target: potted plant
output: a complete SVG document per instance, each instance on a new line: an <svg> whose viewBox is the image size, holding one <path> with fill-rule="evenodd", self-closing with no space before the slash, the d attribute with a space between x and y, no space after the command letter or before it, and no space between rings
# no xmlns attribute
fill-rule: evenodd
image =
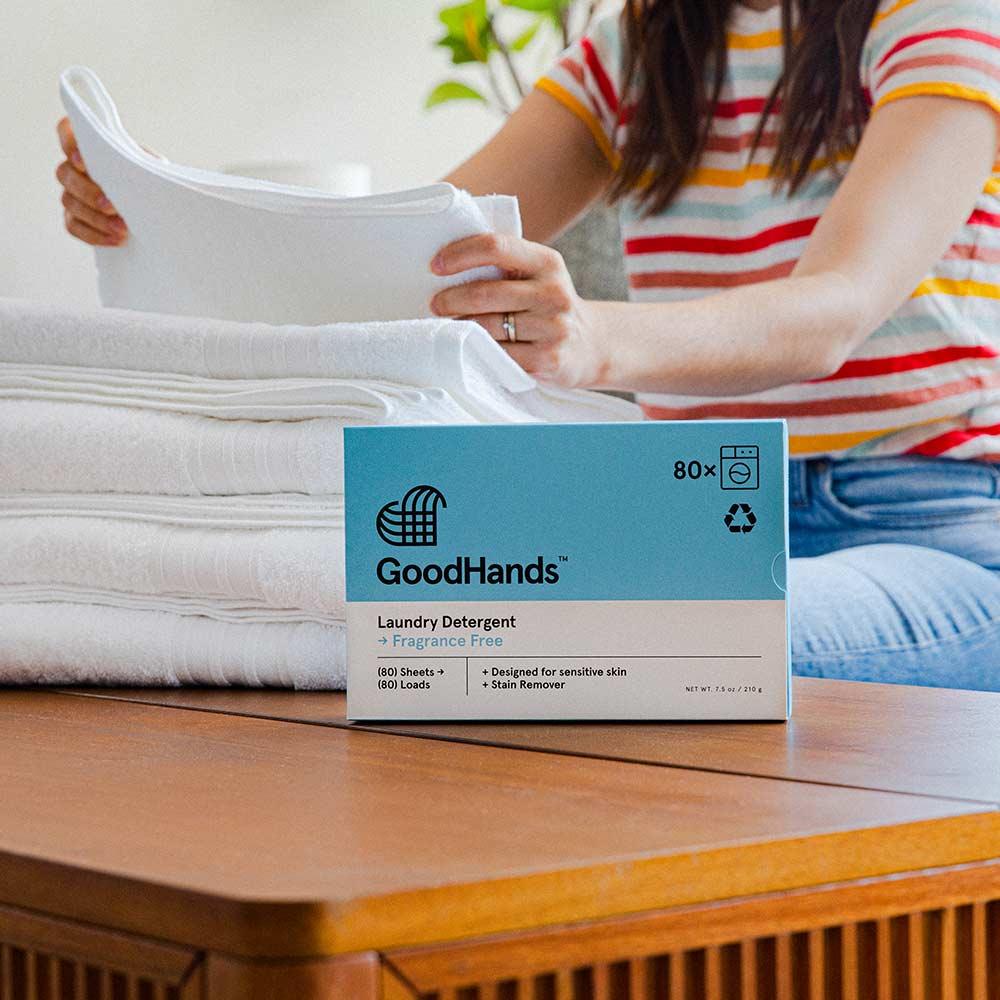
<svg viewBox="0 0 1000 1000"><path fill-rule="evenodd" d="M528 91L534 78L560 51L585 32L605 2L601 0L472 0L444 7L437 13L445 33L434 43L449 53L452 64L476 70L477 77L471 80L454 77L437 84L426 98L425 108L432 109L453 101L473 101L502 116L509 115ZM606 205L598 205L552 243L563 255L581 296L597 299L626 299L627 291L622 259L621 240L617 211Z"/></svg>

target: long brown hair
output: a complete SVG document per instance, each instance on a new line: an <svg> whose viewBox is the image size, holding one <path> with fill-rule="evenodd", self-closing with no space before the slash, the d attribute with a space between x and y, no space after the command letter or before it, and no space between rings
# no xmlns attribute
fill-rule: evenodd
<svg viewBox="0 0 1000 1000"><path fill-rule="evenodd" d="M623 94L635 96L621 163L611 187L611 200L635 199L645 213L653 214L666 208L702 157L714 108L724 82L727 60L727 24L737 0L628 0L622 13L625 54ZM779 124L771 171L776 183L793 192L800 187L817 158L833 163L856 146L869 112L860 79L860 58L879 0L780 0L785 56L782 73L764 108L752 149L759 145L765 124L773 114Z"/></svg>

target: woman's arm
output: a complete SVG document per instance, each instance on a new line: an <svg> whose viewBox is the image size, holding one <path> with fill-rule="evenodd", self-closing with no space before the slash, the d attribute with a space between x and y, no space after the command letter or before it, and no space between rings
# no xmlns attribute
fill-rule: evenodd
<svg viewBox="0 0 1000 1000"><path fill-rule="evenodd" d="M576 294L557 254L542 246L503 238L475 237L446 247L431 266L439 273L453 273L476 265L495 264L521 279L472 283L440 292L432 306L443 315L473 315L502 342L497 314L516 312L519 342L506 348L529 371L560 383L698 395L737 395L828 375L838 369L856 346L897 309L939 259L971 211L993 164L998 142L997 116L985 105L942 97L914 96L885 105L870 121L851 167L811 237L802 257L790 277L678 303L646 304L583 302Z"/></svg>
<svg viewBox="0 0 1000 1000"><path fill-rule="evenodd" d="M518 196L525 235L528 239L543 242L553 239L601 195L613 175L610 166L595 144L587 127L576 117L547 95L539 91L532 91L496 135L484 147L444 179L479 196L497 192Z"/></svg>

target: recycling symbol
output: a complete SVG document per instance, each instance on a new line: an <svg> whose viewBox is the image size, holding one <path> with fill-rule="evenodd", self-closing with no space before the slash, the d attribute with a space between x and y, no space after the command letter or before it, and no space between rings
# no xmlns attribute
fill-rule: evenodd
<svg viewBox="0 0 1000 1000"><path fill-rule="evenodd" d="M730 533L739 534L749 534L755 527L757 520L751 506L746 503L733 503L723 519Z"/></svg>

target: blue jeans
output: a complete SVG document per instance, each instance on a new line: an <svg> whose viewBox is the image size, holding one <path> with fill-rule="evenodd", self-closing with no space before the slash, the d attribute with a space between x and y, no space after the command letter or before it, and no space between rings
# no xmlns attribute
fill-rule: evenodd
<svg viewBox="0 0 1000 1000"><path fill-rule="evenodd" d="M894 457L881 459L792 461L789 485L791 556L789 580L793 672L797 675L1000 691L1000 464L927 458Z"/></svg>

